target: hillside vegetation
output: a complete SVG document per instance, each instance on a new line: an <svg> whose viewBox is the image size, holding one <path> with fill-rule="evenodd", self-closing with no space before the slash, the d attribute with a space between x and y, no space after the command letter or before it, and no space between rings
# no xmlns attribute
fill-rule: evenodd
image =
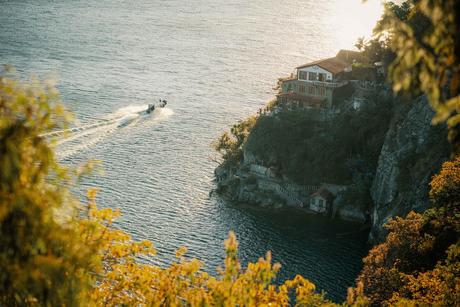
<svg viewBox="0 0 460 307"><path fill-rule="evenodd" d="M262 164L273 167L293 180L302 184L319 184L323 182L336 183L351 183L356 173L371 172L375 168L391 115L391 100L377 97L357 111L349 110L341 113L329 121L320 120L315 112L293 110L279 113L275 116L260 116L255 124L248 137L245 149L254 154Z"/></svg>

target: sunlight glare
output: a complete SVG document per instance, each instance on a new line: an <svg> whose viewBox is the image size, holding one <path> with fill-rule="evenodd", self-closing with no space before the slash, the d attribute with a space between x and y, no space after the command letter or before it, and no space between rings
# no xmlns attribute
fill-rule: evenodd
<svg viewBox="0 0 460 307"><path fill-rule="evenodd" d="M332 8L330 14L326 14L324 18L331 19L327 21L336 25L337 46L340 48L355 49L354 45L359 37L364 37L367 41L372 35L372 31L376 22L380 17L383 11L383 7L380 0L369 0L364 2L361 0L339 0Z"/></svg>

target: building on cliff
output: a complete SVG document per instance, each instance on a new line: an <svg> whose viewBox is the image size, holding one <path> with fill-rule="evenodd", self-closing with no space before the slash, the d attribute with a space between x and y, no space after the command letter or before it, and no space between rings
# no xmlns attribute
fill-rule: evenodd
<svg viewBox="0 0 460 307"><path fill-rule="evenodd" d="M277 100L280 106L307 108L311 107L316 108L331 108L334 94L349 83L345 75L352 71L352 63L355 59L357 53L352 51L340 50L336 57L328 58L308 63L297 67L294 73L289 77L279 79L279 92L277 95Z"/></svg>

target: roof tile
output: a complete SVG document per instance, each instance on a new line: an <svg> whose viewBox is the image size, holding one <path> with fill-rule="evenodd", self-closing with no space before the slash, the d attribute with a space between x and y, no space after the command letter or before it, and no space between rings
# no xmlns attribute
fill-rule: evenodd
<svg viewBox="0 0 460 307"><path fill-rule="evenodd" d="M339 73L343 71L348 67L350 67L350 64L336 57L331 57L333 58L329 58L316 61L305 64L297 67L297 69L306 68L306 67L315 66L315 65L320 67L334 74L335 74Z"/></svg>

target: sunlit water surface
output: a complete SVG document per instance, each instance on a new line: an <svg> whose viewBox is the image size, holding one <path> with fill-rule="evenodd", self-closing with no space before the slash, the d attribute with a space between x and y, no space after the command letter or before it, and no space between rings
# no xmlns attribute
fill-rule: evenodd
<svg viewBox="0 0 460 307"><path fill-rule="evenodd" d="M99 186L98 203L104 207L121 208L124 214L119 225L138 239L149 239L155 243L159 253L153 262L163 265L172 262L175 248L185 244L189 249L188 256L201 258L211 273L223 261L223 241L231 229L235 231L240 243L240 253L243 263L256 260L269 249L283 266L279 279L292 278L297 272L307 277L334 299L342 299L361 267L361 258L366 253L365 234L356 232L356 227L348 223L305 215L295 212L267 211L230 204L208 193L214 188L211 142L231 124L253 113L274 95L272 89L278 77L288 74L296 66L311 60L334 55L340 48L350 48L359 36L368 35L379 11L379 5L370 0L364 7L360 1L281 1L243 0L87 1L0 1L0 63L14 65L20 73L56 77L66 105L75 112L79 124L95 123L102 119L113 121L101 127L84 129L68 139L59 141L58 155L64 163L76 164L89 158L102 159L105 174L94 176L85 182L85 188ZM137 117L134 113L160 97L168 98L169 107L148 117ZM119 122L127 116L130 122L124 126Z"/></svg>

